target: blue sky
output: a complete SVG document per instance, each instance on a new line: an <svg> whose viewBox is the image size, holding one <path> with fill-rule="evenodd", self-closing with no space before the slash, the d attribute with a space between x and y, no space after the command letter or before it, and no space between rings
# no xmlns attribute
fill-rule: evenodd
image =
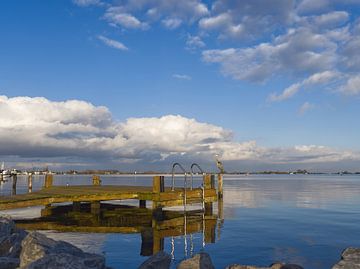
<svg viewBox="0 0 360 269"><path fill-rule="evenodd" d="M81 166L92 165L130 169L155 168L164 169L174 160L195 160L210 165L214 154L218 154L234 170L270 168L287 169L302 167L313 169L357 169L360 149L358 117L360 113L360 57L357 52L360 47L360 1L354 0L341 1L309 0L232 1L228 0L206 1L195 0L175 1L154 0L102 1L98 0L28 1L0 1L0 94L4 96L0 104L1 117L10 125L2 127L3 160L19 166L32 162L46 163L58 167L76 165ZM58 110L60 118L73 99L90 106L89 111L77 104L70 122L76 124L56 133L50 125L62 120L55 117L28 116L36 109L44 112ZM151 130L148 140L138 137L139 130L124 134L131 118L137 120L143 129ZM100 107L105 107L107 111L105 118L96 119L92 130L85 122L86 116L96 118ZM106 148L99 146L108 136L99 135L101 128L107 129L113 139ZM19 134L28 130L41 130L43 136L28 138ZM70 144L82 154L75 153L65 149ZM125 137L128 143L117 142L116 136ZM100 161L96 156L99 149L103 156ZM168 132L176 122L178 129ZM84 112L83 122L76 118ZM204 124L209 124L208 131L202 129ZM13 114L24 120L22 125ZM163 142L158 136L168 136ZM9 149L12 144L23 145ZM181 132L182 136L180 140L175 137Z"/></svg>

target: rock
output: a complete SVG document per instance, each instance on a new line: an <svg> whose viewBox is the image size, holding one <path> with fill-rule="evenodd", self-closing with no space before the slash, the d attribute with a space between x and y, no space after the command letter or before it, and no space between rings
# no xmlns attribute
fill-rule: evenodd
<svg viewBox="0 0 360 269"><path fill-rule="evenodd" d="M360 269L360 249L358 248L349 247L343 251L342 256L340 261L331 268L333 269Z"/></svg>
<svg viewBox="0 0 360 269"><path fill-rule="evenodd" d="M177 267L177 269L215 269L215 268L212 263L210 256L206 253L199 253L201 254L197 254L193 257L189 259L182 261Z"/></svg>
<svg viewBox="0 0 360 269"><path fill-rule="evenodd" d="M0 256L4 257L17 258L19 257L21 250L21 241L24 239L27 234L24 230L17 229L15 226L14 222L9 217L1 216L0 219Z"/></svg>
<svg viewBox="0 0 360 269"><path fill-rule="evenodd" d="M0 257L0 268L3 269L13 269L18 268L19 264L20 264L20 260L17 258L4 257Z"/></svg>
<svg viewBox="0 0 360 269"><path fill-rule="evenodd" d="M302 269L304 268L300 266L295 264L285 264L287 265L283 265L280 269Z"/></svg>
<svg viewBox="0 0 360 269"><path fill-rule="evenodd" d="M161 252L158 252L152 256L143 263L142 263L138 269L169 269L170 267L171 260L171 256L165 252L163 251L159 251Z"/></svg>
<svg viewBox="0 0 360 269"><path fill-rule="evenodd" d="M86 253L71 244L61 241L56 241L52 239L48 238L44 235L36 232L30 232L22 242L22 250L20 256L20 268L33 269L58 269L62 268L77 269L105 269L105 258L99 255Z"/></svg>
<svg viewBox="0 0 360 269"><path fill-rule="evenodd" d="M269 267L258 267L254 266L236 265L231 265L225 268L228 269L303 269L301 266L293 264L288 264L276 263L274 264L273 264Z"/></svg>

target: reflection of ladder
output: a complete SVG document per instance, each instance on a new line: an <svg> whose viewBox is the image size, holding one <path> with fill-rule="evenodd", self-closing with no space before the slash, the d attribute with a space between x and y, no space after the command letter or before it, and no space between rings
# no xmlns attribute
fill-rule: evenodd
<svg viewBox="0 0 360 269"><path fill-rule="evenodd" d="M174 163L172 167L172 192L175 188L175 169L177 165L180 168L184 174L184 198L183 202L184 208L184 253L185 259L188 255L187 238L187 217L186 213L187 197L187 172L180 163ZM194 167L195 167L200 171L203 177L203 181L201 185L202 195L202 250L205 246L205 190L205 185L204 178L205 174L201 167L196 163L191 164L191 185L190 187L193 191L193 187ZM175 248L175 240L173 236L171 239L171 254L173 261L175 258L174 254ZM190 234L190 254L192 257L194 248L193 240L193 236L194 235Z"/></svg>

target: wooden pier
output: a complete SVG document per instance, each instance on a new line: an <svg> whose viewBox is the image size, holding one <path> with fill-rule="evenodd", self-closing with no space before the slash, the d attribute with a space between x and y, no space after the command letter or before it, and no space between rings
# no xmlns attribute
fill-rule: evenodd
<svg viewBox="0 0 360 269"><path fill-rule="evenodd" d="M45 180L44 187L38 191L32 191L32 178L28 179L29 187L29 193L16 195L16 178L13 178L13 196L0 196L0 210L14 209L35 206L48 206L55 203L74 202L97 202L115 200L138 199L140 207L146 207L146 201L152 201L153 209L169 206L175 206L187 204L200 203L204 203L206 208L210 208L212 202L217 201L218 195L214 182L216 176L208 174L203 176L204 188L185 188L176 188L173 190L164 186L164 176L153 176L153 187L137 186L101 185L101 179L97 176L93 176L93 185L61 186L53 186L53 175L50 174L45 176ZM219 186L222 186L220 178L219 174ZM222 190L219 190L219 194L222 194Z"/></svg>

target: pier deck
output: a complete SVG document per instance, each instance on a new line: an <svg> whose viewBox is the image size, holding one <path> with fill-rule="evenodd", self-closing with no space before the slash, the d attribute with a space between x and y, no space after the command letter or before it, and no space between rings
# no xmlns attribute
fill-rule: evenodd
<svg viewBox="0 0 360 269"><path fill-rule="evenodd" d="M117 200L136 199L142 201L152 201L156 208L157 207L184 205L184 188L176 188L173 190L161 186L161 177L154 177L153 186L126 186L94 185L62 186L53 186L51 184L40 190L31 193L0 197L0 210L13 209L34 206L42 206L56 203L73 202L87 202L104 201ZM198 188L191 189L187 187L186 192L186 204L198 203L202 203L203 198L202 189ZM209 185L204 191L204 203L210 203L217 200L217 191Z"/></svg>

